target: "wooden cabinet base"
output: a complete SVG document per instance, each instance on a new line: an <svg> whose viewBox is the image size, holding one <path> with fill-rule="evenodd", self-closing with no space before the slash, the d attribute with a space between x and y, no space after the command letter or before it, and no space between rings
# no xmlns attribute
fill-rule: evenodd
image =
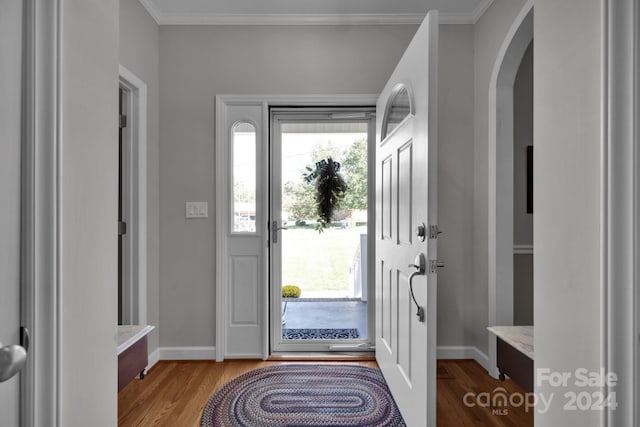
<svg viewBox="0 0 640 427"><path fill-rule="evenodd" d="M147 336L144 336L124 351L118 356L118 391L122 390L127 384L137 376L142 375L148 363L147 340Z"/></svg>
<svg viewBox="0 0 640 427"><path fill-rule="evenodd" d="M503 380L505 375L509 376L510 378L528 392L533 392L533 379L534 375L533 368L533 360L498 337L497 340L497 365L500 372L500 379Z"/></svg>

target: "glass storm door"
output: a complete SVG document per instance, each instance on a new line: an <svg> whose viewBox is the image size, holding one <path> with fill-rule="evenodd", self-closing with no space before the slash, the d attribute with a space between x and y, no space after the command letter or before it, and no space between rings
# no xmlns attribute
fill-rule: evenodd
<svg viewBox="0 0 640 427"><path fill-rule="evenodd" d="M372 307L369 303L369 259L372 243L368 237L373 226L370 204L370 151L374 122L373 109L332 109L287 108L271 110L270 251L271 343L272 351L370 351Z"/></svg>

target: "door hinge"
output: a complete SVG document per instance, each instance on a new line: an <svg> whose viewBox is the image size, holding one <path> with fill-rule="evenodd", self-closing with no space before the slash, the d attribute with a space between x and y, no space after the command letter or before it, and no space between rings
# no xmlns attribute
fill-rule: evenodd
<svg viewBox="0 0 640 427"><path fill-rule="evenodd" d="M430 225L429 228L429 239L437 239L439 234L442 234L442 231L440 231L437 225Z"/></svg>
<svg viewBox="0 0 640 427"><path fill-rule="evenodd" d="M127 230L127 226L126 222L120 221L118 223L118 235L121 236L126 234Z"/></svg>
<svg viewBox="0 0 640 427"><path fill-rule="evenodd" d="M121 128L125 128L127 125L127 116L125 115L120 115L119 118L119 127Z"/></svg>

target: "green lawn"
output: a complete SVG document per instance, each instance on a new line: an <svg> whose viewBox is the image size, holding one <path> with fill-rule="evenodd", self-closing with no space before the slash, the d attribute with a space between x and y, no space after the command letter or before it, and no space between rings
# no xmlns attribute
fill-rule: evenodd
<svg viewBox="0 0 640 427"><path fill-rule="evenodd" d="M282 270L283 285L291 284L299 286L302 291L301 297L305 298L305 291L311 292L326 291L345 291L349 290L350 277L349 270L359 245L360 235L368 232L365 225L346 229L330 228L319 234L316 230L301 228L290 229L282 232L282 257L283 261Z"/></svg>

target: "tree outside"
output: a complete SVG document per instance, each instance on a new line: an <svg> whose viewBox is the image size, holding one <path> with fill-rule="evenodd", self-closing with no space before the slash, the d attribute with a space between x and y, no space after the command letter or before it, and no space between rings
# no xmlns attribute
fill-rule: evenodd
<svg viewBox="0 0 640 427"><path fill-rule="evenodd" d="M282 285L292 284L301 287L303 298L317 298L322 297L337 298L350 297L354 291L355 266L359 256L361 235L367 234L367 175L368 153L366 125L357 131L351 123L343 127L336 126L318 130L319 125L309 125L308 133L301 125L292 126L291 132L283 131L282 137L282 218L287 221L288 232L282 234ZM316 206L315 183L308 183L303 179L308 167L314 168L316 163L330 157L341 165L339 172L349 188L333 216L334 222L320 235L316 229L316 222L319 217Z"/></svg>
<svg viewBox="0 0 640 427"><path fill-rule="evenodd" d="M367 172L367 143L365 138L360 138L346 148L334 146L331 141L317 144L313 149L311 155L311 164L306 166L312 166L318 161L331 157L342 165L340 170L348 186L345 197L339 207L342 212L342 216L348 216L351 210L367 210L367 191L368 185ZM297 221L315 221L318 217L315 205L315 189L313 185L305 182L301 174L299 180L285 182L283 186L283 210L288 212L290 219Z"/></svg>

